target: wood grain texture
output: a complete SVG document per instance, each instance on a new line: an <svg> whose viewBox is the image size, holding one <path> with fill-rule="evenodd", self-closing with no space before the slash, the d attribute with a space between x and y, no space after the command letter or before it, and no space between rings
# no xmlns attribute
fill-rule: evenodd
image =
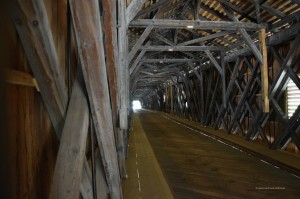
<svg viewBox="0 0 300 199"><path fill-rule="evenodd" d="M102 30L102 26L100 22L100 14L98 1L93 0L85 1L80 0L78 1L71 1L70 3L76 38L78 46L78 50L82 66L82 69L87 90L92 115L102 159L104 167L111 198L122 198L119 169L113 128L112 113L107 77L107 72L104 54L104 50Z"/></svg>
<svg viewBox="0 0 300 199"><path fill-rule="evenodd" d="M79 197L80 189L81 176L84 163L85 155L85 146L87 137L89 122L89 109L87 101L86 96L82 87L84 86L83 82L79 80L75 81L67 113L60 143L59 151L57 157L53 180L50 197L52 199L71 199Z"/></svg>
<svg viewBox="0 0 300 199"><path fill-rule="evenodd" d="M66 110L67 100L67 95L62 70L61 70L59 61L48 19L48 17L44 3L41 1L31 0L33 1L16 1L14 5L14 12L12 13L14 20L15 26L17 30L32 70L40 88L42 97L54 127L59 138L61 135L62 128L64 121L64 115Z"/></svg>

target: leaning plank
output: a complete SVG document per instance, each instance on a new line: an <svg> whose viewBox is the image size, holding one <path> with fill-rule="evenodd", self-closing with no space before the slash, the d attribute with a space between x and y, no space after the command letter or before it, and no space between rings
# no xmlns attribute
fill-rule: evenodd
<svg viewBox="0 0 300 199"><path fill-rule="evenodd" d="M93 194L92 181L92 177L91 170L88 163L87 159L85 159L84 163L84 167L82 171L81 183L80 188L81 195L83 198L84 199L93 199Z"/></svg>
<svg viewBox="0 0 300 199"><path fill-rule="evenodd" d="M132 0L128 7L127 6L126 13L126 26L127 28L129 24L134 18L141 9L143 5L147 0Z"/></svg>
<svg viewBox="0 0 300 199"><path fill-rule="evenodd" d="M103 199L107 199L108 197L108 189L105 177L104 171L102 165L100 156L95 159L96 178L97 180L96 184L97 198Z"/></svg>
<svg viewBox="0 0 300 199"><path fill-rule="evenodd" d="M89 122L89 109L86 97L83 90L83 82L77 81L79 80L75 81L66 117L56 162L54 173L52 186L50 195L50 199L71 199L79 197L80 189L80 185L81 177L85 155L85 148L88 130Z"/></svg>
<svg viewBox="0 0 300 199"><path fill-rule="evenodd" d="M112 112L107 79L107 75L104 51L102 30L102 26L100 18L99 2L94 0L84 1L86 0L78 0L76 1L70 1L70 5L73 19L74 19L74 26L77 44L78 44L78 50L81 62L92 114L102 159L105 170L106 177L110 194L112 199L122 198L120 179L115 141L113 129Z"/></svg>
<svg viewBox="0 0 300 199"><path fill-rule="evenodd" d="M42 98L56 133L60 138L62 130L67 103L67 94L63 76L62 73L54 43L52 33L49 24L46 9L43 1L34 0L24 1L19 0L14 2L12 16L14 20L14 23L20 38L33 73L39 86Z"/></svg>

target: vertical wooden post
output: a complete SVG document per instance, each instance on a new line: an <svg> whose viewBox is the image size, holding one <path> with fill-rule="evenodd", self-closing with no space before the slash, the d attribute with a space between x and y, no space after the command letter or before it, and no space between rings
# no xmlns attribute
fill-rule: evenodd
<svg viewBox="0 0 300 199"><path fill-rule="evenodd" d="M116 141L118 155L119 165L120 172L122 177L126 177L125 158L124 152L126 148L124 141L124 133L117 128L119 122L118 121L119 95L118 90L119 86L117 81L117 75L118 53L118 43L117 39L116 18L116 2L114 1L106 0L102 2L103 6L103 14L104 18L103 22L105 34L105 46L107 61L107 68L111 100L112 104L113 118L114 126L114 130Z"/></svg>
<svg viewBox="0 0 300 199"><path fill-rule="evenodd" d="M170 95L171 101L171 114L173 114L173 90L172 81L170 81L170 93L171 97Z"/></svg>
<svg viewBox="0 0 300 199"><path fill-rule="evenodd" d="M224 51L221 51L220 54L221 65L222 71L221 75L222 81L222 103L224 108L226 108L227 104L226 103L226 96L225 98L226 90L226 73L224 57Z"/></svg>
<svg viewBox="0 0 300 199"><path fill-rule="evenodd" d="M125 18L126 20L125 12L126 14L126 8L125 1L121 0L119 0L118 3L118 26L119 24L118 31L118 46L119 50L118 71L119 89L120 97L120 117L119 115L120 121L120 127L123 131L128 129L128 106L126 96L127 98L127 88L128 88L127 84L129 84L127 71L126 72L128 60L126 60L127 56L127 47L126 49L127 44L126 27L126 23Z"/></svg>
<svg viewBox="0 0 300 199"><path fill-rule="evenodd" d="M260 38L260 48L262 55L263 59L263 63L261 66L261 73L262 91L262 104L263 112L269 112L269 106L268 87L268 68L267 57L266 38L266 34L265 29L260 29L259 40Z"/></svg>

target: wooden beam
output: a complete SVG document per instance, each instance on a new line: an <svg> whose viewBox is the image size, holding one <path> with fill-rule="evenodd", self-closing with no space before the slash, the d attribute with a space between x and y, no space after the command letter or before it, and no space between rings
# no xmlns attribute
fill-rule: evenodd
<svg viewBox="0 0 300 199"><path fill-rule="evenodd" d="M249 48L250 48L257 59L261 64L263 63L262 56L261 52L258 49L252 40L250 36L247 32L245 28L240 27L238 30L244 39ZM226 12L229 17L235 22L239 22L238 19L234 16L233 11L229 8L228 8L224 5L223 5Z"/></svg>
<svg viewBox="0 0 300 199"><path fill-rule="evenodd" d="M34 77L30 75L30 74L15 70L11 69L7 69L5 70L5 74L6 82L7 82L11 84L19 85L24 86L35 87L39 93L39 88L37 83Z"/></svg>
<svg viewBox="0 0 300 199"><path fill-rule="evenodd" d="M142 50L139 54L138 56L134 61L132 65L133 66L130 66L129 72L130 76L134 74L138 69L140 67L136 67L139 65L140 61L143 57L146 52L146 50ZM149 44L150 45L151 42L149 40L146 44L146 48Z"/></svg>
<svg viewBox="0 0 300 199"><path fill-rule="evenodd" d="M121 129L126 131L128 128L128 124L129 104L129 69L128 69L130 61L129 59L126 59L128 55L127 33L126 16L126 8L125 1L118 1L118 45L119 51L118 72L119 87L120 97L119 124ZM122 174L122 177L125 177L125 175ZM124 133L123 131L119 133Z"/></svg>
<svg viewBox="0 0 300 199"><path fill-rule="evenodd" d="M130 23L129 27L137 27L141 28L150 26L154 28L177 28L184 29L189 28L194 29L215 30L213 29L228 30L237 30L237 28L243 28L251 30L257 30L261 28L264 28L264 25L252 23L240 22L218 21L208 21L186 20L181 20L161 19L137 19L139 20L135 20Z"/></svg>
<svg viewBox="0 0 300 199"><path fill-rule="evenodd" d="M263 112L267 113L268 111L269 113L269 107L268 88L268 69L267 56L266 37L266 33L265 29L261 29L260 32L260 49L262 53L263 57L263 63L261 66L261 73L262 91L262 99L263 105L262 103Z"/></svg>
<svg viewBox="0 0 300 199"><path fill-rule="evenodd" d="M218 46L141 46L140 50L151 51L208 51L206 50L213 51L219 51L224 50L224 47Z"/></svg>
<svg viewBox="0 0 300 199"><path fill-rule="evenodd" d="M273 36L268 37L267 42L266 40L266 45L269 46L277 45L284 42L291 40L291 39L296 37L300 28L300 23L298 23L293 26L289 27L291 28L284 29L277 33L272 35ZM229 62L234 61L237 57L242 56L250 55L252 51L251 50L249 47L248 48L240 49L240 50L229 54L225 56L225 62Z"/></svg>
<svg viewBox="0 0 300 199"><path fill-rule="evenodd" d="M213 64L214 66L221 75L222 73L222 68L212 54L209 50L205 50L205 52L208 57ZM204 46L205 46L203 42L201 43L203 47Z"/></svg>
<svg viewBox="0 0 300 199"><path fill-rule="evenodd" d="M279 32L274 34L270 37L268 37L267 41L267 45L277 45L284 42L289 40L295 37L299 31L300 29L300 23L296 23L298 24L295 24L289 28L288 29L284 29Z"/></svg>
<svg viewBox="0 0 300 199"><path fill-rule="evenodd" d="M103 40L101 18L100 20L99 1L90 1L78 0L76 1L70 1L70 6L74 23L75 34L85 82L89 99L91 110L101 154L102 160L105 170L106 177L111 198L116 199L122 198L119 169L114 135L113 126L111 105L108 86Z"/></svg>
<svg viewBox="0 0 300 199"><path fill-rule="evenodd" d="M41 96L44 103L57 136L60 140L63 128L67 103L67 94L62 71L60 66L51 31L46 10L43 1L32 0L30 1L14 1L12 16L14 20L14 23L20 38L28 60L41 92ZM85 174L83 177L81 183L81 193L88 193L88 191L91 187ZM89 199L89 195L85 195L84 199Z"/></svg>
<svg viewBox="0 0 300 199"><path fill-rule="evenodd" d="M184 46L192 44L197 43L203 42L208 40L213 39L224 36L229 35L235 33L235 31L222 31L220 32L219 32L212 34L194 39L184 42L178 44L178 46Z"/></svg>
<svg viewBox="0 0 300 199"><path fill-rule="evenodd" d="M136 42L135 44L129 53L127 60L128 63L130 63L137 52L144 42L146 40L153 29L153 27L151 26L147 26L143 33L142 34ZM164 9L159 9L153 19L160 17L163 13Z"/></svg>
<svg viewBox="0 0 300 199"><path fill-rule="evenodd" d="M126 10L126 26L127 28L129 24L135 17L141 9L144 4L147 0L132 0Z"/></svg>
<svg viewBox="0 0 300 199"><path fill-rule="evenodd" d="M179 63L194 62L200 62L203 60L197 59L188 59L182 58L184 59L142 59L141 62L146 63Z"/></svg>
<svg viewBox="0 0 300 199"><path fill-rule="evenodd" d="M152 38L157 39L165 43L166 44L171 45L169 46L173 46L177 45L173 42L167 39L163 36L159 34L156 34L152 36L154 37Z"/></svg>
<svg viewBox="0 0 300 199"><path fill-rule="evenodd" d="M150 26L146 28L135 44L129 53L128 58L128 63L130 63L133 58L146 39L149 35L153 29L154 28Z"/></svg>
<svg viewBox="0 0 300 199"><path fill-rule="evenodd" d="M120 94L118 93L119 89L118 89L120 85L118 85L117 77L118 55L118 44L117 37L118 39L116 21L117 23L116 14L116 1L102 1L103 7L103 23L105 36L104 38L105 48L107 60L107 67L109 86L110 96L112 104L112 111L114 128L114 132L116 140L116 144L118 149L118 157L120 170L122 176L126 176L125 160L125 156L124 152L126 149L124 141L124 136L118 129L119 123L118 118L119 110L119 100Z"/></svg>
<svg viewBox="0 0 300 199"><path fill-rule="evenodd" d="M291 1L298 5L300 5L300 0L289 0Z"/></svg>
<svg viewBox="0 0 300 199"><path fill-rule="evenodd" d="M57 135L60 139L64 121L64 117L67 105L67 94L63 75L59 62L52 34L48 20L46 9L43 1L32 0L28 1L23 1L19 0L14 2L13 7L12 17L26 55L35 78L40 88L42 98Z"/></svg>
<svg viewBox="0 0 300 199"><path fill-rule="evenodd" d="M107 199L108 197L108 190L107 183L105 178L104 169L102 166L101 158L99 157L98 156L95 160L96 177L97 181L96 184L97 198L102 199Z"/></svg>
<svg viewBox="0 0 300 199"><path fill-rule="evenodd" d="M59 150L57 157L56 162L53 179L50 196L50 199L69 199L78 198L80 190L80 184L84 160L85 158L85 148L88 130L89 122L89 109L87 101L84 90L83 79L75 81L66 117L61 140Z"/></svg>
<svg viewBox="0 0 300 199"><path fill-rule="evenodd" d="M82 172L81 182L80 187L81 197L82 195L83 199L93 199L92 179L92 175L90 169L87 159L85 158L84 164Z"/></svg>
<svg viewBox="0 0 300 199"><path fill-rule="evenodd" d="M169 3L169 1L167 0L161 0L157 2L152 4L146 8L144 9L143 9L136 14L136 17L140 17L139 16L147 14L156 10L160 7L163 6L167 6L163 4Z"/></svg>

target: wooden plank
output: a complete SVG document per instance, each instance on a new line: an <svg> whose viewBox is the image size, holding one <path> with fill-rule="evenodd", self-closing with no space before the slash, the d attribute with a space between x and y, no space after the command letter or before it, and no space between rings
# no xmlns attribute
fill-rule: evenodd
<svg viewBox="0 0 300 199"><path fill-rule="evenodd" d="M116 144L118 149L118 157L120 170L122 173L122 175L126 175L125 161L124 152L125 149L124 136L118 129L119 124L118 117L119 109L118 111L119 105L119 95L118 90L119 86L117 80L118 51L118 44L117 37L118 39L116 21L117 21L116 16L116 2L112 1L103 1L103 23L105 36L104 38L105 48L107 60L107 67L109 86L110 96L112 104L112 111L114 128L114 132L116 140Z"/></svg>
<svg viewBox="0 0 300 199"><path fill-rule="evenodd" d="M197 29L212 30L216 29L225 30L235 30L238 28L244 28L250 30L257 30L261 28L264 28L264 25L247 22L241 22L219 21L208 21L186 20L182 20L162 19L139 19L132 21L129 25L129 27L137 27L141 28L150 26L154 28L181 28L179 29L186 28Z"/></svg>
<svg viewBox="0 0 300 199"><path fill-rule="evenodd" d="M31 1L14 1L13 10L11 14L22 44L29 63L40 89L42 98L56 133L59 138L61 136L64 120L64 116L67 104L67 94L65 84L54 43L52 34L48 20L46 9L43 1L29 0Z"/></svg>
<svg viewBox="0 0 300 199"><path fill-rule="evenodd" d="M107 199L108 197L108 190L107 183L105 178L104 169L102 166L101 158L99 157L98 156L95 160L96 174L97 184L96 182L97 190L97 198L102 199Z"/></svg>
<svg viewBox="0 0 300 199"><path fill-rule="evenodd" d="M262 108L265 113L269 112L269 107L268 88L268 67L267 56L266 37L266 33L265 29L261 29L260 32L260 49L262 53L263 59L263 63L261 66L261 73L262 91Z"/></svg>
<svg viewBox="0 0 300 199"><path fill-rule="evenodd" d="M147 0L132 0L126 10L126 27L128 27L129 23L134 19L137 14L141 9L144 4Z"/></svg>
<svg viewBox="0 0 300 199"><path fill-rule="evenodd" d="M83 89L84 85L82 81L79 80L75 81L66 117L59 149L56 162L54 173L52 186L50 196L51 199L69 199L78 198L80 190L80 185L81 177L85 155L85 148L88 130L89 122L89 109L86 97Z"/></svg>
<svg viewBox="0 0 300 199"><path fill-rule="evenodd" d="M81 195L83 198L84 199L93 199L92 181L91 171L89 167L87 159L85 159L83 168L82 173L80 188Z"/></svg>
<svg viewBox="0 0 300 199"><path fill-rule="evenodd" d="M130 62L127 58L128 52L127 36L126 15L126 8L125 1L118 1L118 46L119 50L118 65L118 71L119 89L120 97L119 124L121 129L123 130L127 130L128 128L128 117L129 109L128 111L129 104L128 100L129 96L127 90L128 88L129 90L129 71L128 67Z"/></svg>
<svg viewBox="0 0 300 199"><path fill-rule="evenodd" d="M112 113L108 87L106 65L105 61L102 28L100 17L99 5L99 1L91 1L87 2L83 0L78 0L76 1L71 1L70 4L72 15L74 22L74 26L79 55L81 61L84 78L86 85L90 105L98 142L100 147L100 150L111 198L122 198L119 169L113 129Z"/></svg>

